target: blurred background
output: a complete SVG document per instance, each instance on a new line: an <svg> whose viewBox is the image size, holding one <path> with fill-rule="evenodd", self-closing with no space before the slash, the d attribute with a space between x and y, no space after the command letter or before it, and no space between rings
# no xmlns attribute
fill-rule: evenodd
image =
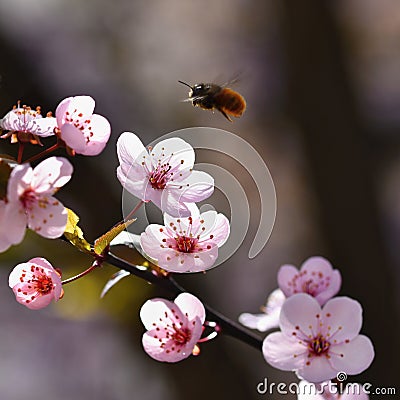
<svg viewBox="0 0 400 400"><path fill-rule="evenodd" d="M399 356L398 336L400 271L400 73L400 5L397 0L293 1L206 0L201 2L113 0L7 0L0 2L0 113L1 117L18 101L32 106L41 105L44 112L54 111L59 101L68 96L86 94L96 98L96 112L109 118L113 131L108 147L99 157L74 157L74 179L58 193L58 198L79 214L86 237L92 241L121 218L121 187L114 172L118 164L114 144L122 131L135 131L146 144L169 132L191 126L210 126L231 131L249 142L265 160L275 183L277 195L277 220L268 244L256 258L249 260L247 254L260 219L259 195L251 177L232 160L214 157L213 162L237 176L246 191L251 211L250 229L239 251L221 266L204 274L179 277L179 281L208 304L235 320L241 312L257 312L269 293L277 287L276 272L283 263L298 265L312 255L326 256L343 276L342 294L359 300L365 311L362 331L374 341L376 356L371 368L350 380L372 383L373 387L398 385L397 363ZM144 331L138 316L141 304L149 298L163 294L133 276L125 279L100 300L99 291L116 268L106 266L92 275L65 287L65 299L45 310L32 312L17 304L6 280L13 266L34 256L45 256L68 277L88 267L91 262L66 243L48 241L28 232L24 242L0 255L0 399L116 400L131 399L237 399L282 398L279 394L260 396L255 388L266 376L269 382L297 382L296 375L275 370L265 363L261 352L224 335L203 346L201 354L174 365L158 363L146 355L141 348L141 336ZM231 124L220 114L203 111L179 100L187 98L187 89L176 81L224 83L239 73L240 81L233 87L246 97L248 108L243 117ZM16 154L17 148L2 139L0 153ZM229 205L216 199L215 208L229 215ZM199 153L197 161L210 161L210 155Z"/></svg>

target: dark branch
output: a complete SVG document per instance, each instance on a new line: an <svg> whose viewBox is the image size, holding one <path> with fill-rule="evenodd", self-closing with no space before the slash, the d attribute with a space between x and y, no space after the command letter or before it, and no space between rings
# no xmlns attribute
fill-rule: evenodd
<svg viewBox="0 0 400 400"><path fill-rule="evenodd" d="M160 275L155 275L150 269L143 270L110 252L104 260L108 263L116 267L127 271L134 275L167 291L176 296L176 295L187 291L177 283L171 274L166 276ZM213 309L207 305L203 303L206 310L208 319L216 322L219 326L222 332L252 346L258 350L261 350L262 346L262 339L245 329L239 324L231 320Z"/></svg>

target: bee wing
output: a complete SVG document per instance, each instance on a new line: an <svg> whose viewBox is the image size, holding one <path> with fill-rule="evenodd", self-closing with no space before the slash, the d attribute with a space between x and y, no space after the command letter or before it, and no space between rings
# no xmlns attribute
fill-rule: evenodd
<svg viewBox="0 0 400 400"><path fill-rule="evenodd" d="M240 79L243 74L242 72L238 72L230 79L222 85L220 86L225 87L232 85L233 85L240 81Z"/></svg>
<svg viewBox="0 0 400 400"><path fill-rule="evenodd" d="M201 100L205 98L207 96L196 96L194 97L187 98L179 101L183 102L192 102L197 100Z"/></svg>

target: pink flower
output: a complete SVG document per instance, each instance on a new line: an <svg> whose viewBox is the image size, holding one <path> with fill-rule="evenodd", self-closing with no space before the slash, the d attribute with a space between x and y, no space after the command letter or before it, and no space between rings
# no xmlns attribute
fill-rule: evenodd
<svg viewBox="0 0 400 400"><path fill-rule="evenodd" d="M19 208L11 205L0 199L0 252L6 251L11 245L20 243L24 237L26 224L25 221L22 225L19 217Z"/></svg>
<svg viewBox="0 0 400 400"><path fill-rule="evenodd" d="M2 211L3 220L0 229L0 249L6 247L11 244L17 244L21 242L24 236L26 226L45 238L57 238L63 234L67 223L67 210L57 199L52 196L56 191L70 180L73 168L69 161L63 158L51 157L38 164L33 170L28 164L18 165L12 171L8 182L7 195L8 204L3 204ZM2 241L2 237L8 239Z"/></svg>
<svg viewBox="0 0 400 400"><path fill-rule="evenodd" d="M213 193L214 181L210 175L204 172L193 170L195 155L193 148L180 138L172 138L161 141L152 149L146 150L138 137L130 132L125 132L118 138L117 149L120 165L117 170L118 179L127 191L144 201L151 201L163 211L175 217L186 217L191 214L187 203L194 203L206 199Z"/></svg>
<svg viewBox="0 0 400 400"><path fill-rule="evenodd" d="M61 281L59 274L45 258L34 258L25 263L18 264L9 275L9 285L12 289L18 302L27 307L35 310L48 306L52 300L58 301L63 293Z"/></svg>
<svg viewBox="0 0 400 400"><path fill-rule="evenodd" d="M362 323L362 308L358 302L347 297L337 297L328 301L322 309L317 300L309 295L301 293L292 296L286 300L282 307L280 317L280 326L281 332L275 332L267 336L263 343L263 353L267 362L278 369L295 371L299 377L313 383L318 383L334 378L339 371L352 375L358 374L368 368L374 357L373 345L368 337L359 334Z"/></svg>
<svg viewBox="0 0 400 400"><path fill-rule="evenodd" d="M91 156L95 156L102 152L105 147L110 136L111 130L110 124L106 118L97 114L93 114L95 103L94 99L89 96L76 96L67 98L60 102L56 110L56 116L58 127L60 131L60 137L66 144L69 147L79 154Z"/></svg>
<svg viewBox="0 0 400 400"><path fill-rule="evenodd" d="M148 300L142 307L140 311L140 317L145 327L148 331L143 335L142 341L144 349L148 355L156 360L164 362L178 362L190 356L194 350L197 342L201 336L205 319L205 310L203 304L194 296L188 293L182 293L176 297L174 302L169 301L159 298Z"/></svg>
<svg viewBox="0 0 400 400"><path fill-rule="evenodd" d="M165 226L154 224L149 225L141 236L141 245L146 254L157 261L160 267L170 272L197 272L204 271L211 268L217 259L218 253L218 248L222 246L228 238L230 229L229 220L222 214L212 211L203 212L200 216L197 207L192 206L193 216L185 218L173 218L167 214L164 214L164 222Z"/></svg>
<svg viewBox="0 0 400 400"><path fill-rule="evenodd" d="M283 265L278 272L278 285L287 298L296 293L306 293L316 298L321 306L328 300L338 293L341 285L341 276L339 270L333 270L329 261L322 257L312 257L305 261L299 272L293 265Z"/></svg>
<svg viewBox="0 0 400 400"><path fill-rule="evenodd" d="M251 329L256 329L260 331L260 332L264 332L270 329L275 328L279 326L279 317L282 306L286 298L282 291L280 289L276 289L268 297L266 305L262 307L263 313L256 314L246 313L242 313L239 317L239 322L245 326Z"/></svg>
<svg viewBox="0 0 400 400"><path fill-rule="evenodd" d="M318 302L322 305L339 291L341 283L341 278L339 270L333 270L329 261L321 257L311 257L303 263L300 272L293 265L283 265L278 272L278 282L280 289L273 291L269 297L263 314L255 314L245 313L239 316L239 322L251 329L257 329L262 332L279 326L279 318L280 310L286 298L294 294L303 292L315 297Z"/></svg>
<svg viewBox="0 0 400 400"><path fill-rule="evenodd" d="M370 398L361 385L357 383L353 383L345 385L340 381L339 384L329 381L324 382L316 385L303 380L299 384L298 400L367 400ZM339 385L343 385L343 393L339 394Z"/></svg>
<svg viewBox="0 0 400 400"><path fill-rule="evenodd" d="M20 140L23 141L33 141L38 140L37 136L42 137L46 137L54 135L57 125L56 118L49 116L43 118L41 114L40 107L37 107L35 111L30 107L23 105L22 108L18 102L18 106L9 111L1 121L0 119L0 128L10 132L1 137L4 138L16 134L18 139L13 138L13 142Z"/></svg>

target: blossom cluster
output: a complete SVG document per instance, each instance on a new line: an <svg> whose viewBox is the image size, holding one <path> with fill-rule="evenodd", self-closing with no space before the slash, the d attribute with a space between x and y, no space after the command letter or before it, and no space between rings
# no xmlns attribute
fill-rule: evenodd
<svg viewBox="0 0 400 400"><path fill-rule="evenodd" d="M353 375L359 374L369 367L374 357L374 349L369 337L359 334L362 324L362 307L357 301L347 297L334 297L340 289L341 277L338 270L334 270L329 262L321 257L312 257L305 261L299 271L292 265L283 265L278 272L278 288L269 297L263 313L254 315L247 313L240 315L239 320L246 326L263 331L279 327L281 331L270 333L264 340L262 349L265 360L274 367L286 371L295 371L299 378L311 383L320 384L336 377L338 373Z"/></svg>
<svg viewBox="0 0 400 400"><path fill-rule="evenodd" d="M334 378L340 371L353 376L368 368L374 357L374 348L369 338L360 334L362 323L362 307L356 300L338 295L341 284L341 274L324 257L312 257L305 261L299 271L294 265L284 265L280 268L277 278L279 288L273 291L259 314L243 313L238 319L244 326L264 332L279 328L264 339L262 349L265 360L272 366L282 370L295 372L305 385L321 385ZM96 102L89 96L77 96L63 99L56 108L55 117L50 113L43 117L39 108L17 105L0 120L1 136L19 144L18 160L0 160L1 175L0 200L0 253L23 241L27 228L46 238L55 239L66 234L70 211L53 195L72 178L73 166L66 158L52 156L31 167L31 163L45 157L57 148L64 147L70 157L78 154L90 156L98 155L105 147L111 133L111 125L105 117L93 113ZM141 252L151 262L150 273L167 280L170 274L204 272L216 265L219 249L227 240L230 233L230 222L226 216L215 211L200 212L197 203L210 197L214 189L214 178L205 172L195 170L195 152L191 145L180 138L163 139L153 147L145 147L136 134L124 131L119 137L117 143L118 166L116 174L123 188L138 198L139 203L133 210L150 201L162 211L164 224L149 224L141 234L137 245ZM173 301L157 298L147 300L140 310L140 317L146 330L142 338L143 348L153 359L164 362L178 362L190 356L199 354L199 344L215 336L221 330L217 323L207 320L207 307L194 295L182 291ZM126 226L122 222L102 236L102 245L89 245L75 226L76 241L72 241L80 250L84 249L96 259L91 267L76 277L61 281L61 272L40 256L15 266L9 277L9 285L19 303L36 311L63 297L63 285L90 272L102 263L113 239ZM52 136L56 137L56 143L39 154L23 162L23 151L26 143L43 146L42 141ZM215 327L211 336L204 336L207 327Z"/></svg>

